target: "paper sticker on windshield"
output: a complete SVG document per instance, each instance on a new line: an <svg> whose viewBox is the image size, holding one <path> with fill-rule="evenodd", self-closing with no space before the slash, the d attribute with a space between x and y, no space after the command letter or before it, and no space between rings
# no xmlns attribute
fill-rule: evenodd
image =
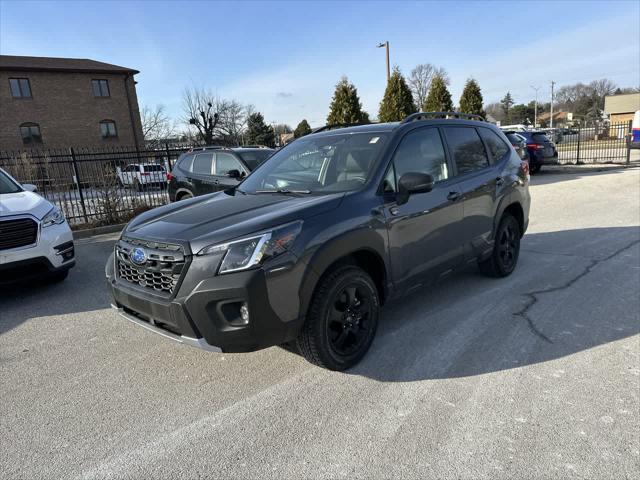
<svg viewBox="0 0 640 480"><path fill-rule="evenodd" d="M371 139L369 143L372 144L376 144L379 139L379 137L375 137L371 138Z"/></svg>

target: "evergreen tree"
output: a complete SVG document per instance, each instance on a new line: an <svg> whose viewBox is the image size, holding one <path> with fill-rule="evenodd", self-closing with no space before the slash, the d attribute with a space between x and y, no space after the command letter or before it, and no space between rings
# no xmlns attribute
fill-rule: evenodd
<svg viewBox="0 0 640 480"><path fill-rule="evenodd" d="M436 75L432 81L430 89L426 99L422 107L423 111L428 112L441 112L452 111L454 107L453 106L451 95L447 88L445 79L440 75Z"/></svg>
<svg viewBox="0 0 640 480"><path fill-rule="evenodd" d="M248 144L264 145L270 147L275 147L275 133L272 127L265 123L263 115L258 112L252 114L248 117L246 137Z"/></svg>
<svg viewBox="0 0 640 480"><path fill-rule="evenodd" d="M501 107L504 113L505 117L505 122L510 123L511 119L511 109L515 102L514 102L513 98L510 93L508 91L504 98L500 101Z"/></svg>
<svg viewBox="0 0 640 480"><path fill-rule="evenodd" d="M460 99L460 112L485 116L483 109L483 99L480 87L474 79L471 78L467 80Z"/></svg>
<svg viewBox="0 0 640 480"><path fill-rule="evenodd" d="M362 106L355 86L349 82L346 76L343 76L337 84L330 107L330 112L327 118L327 125L362 123L369 123L368 115L362 110Z"/></svg>
<svg viewBox="0 0 640 480"><path fill-rule="evenodd" d="M398 67L394 68L385 90L384 96L380 104L379 111L379 122L387 122L400 121L409 115L416 112L411 91L405 79L402 75Z"/></svg>
<svg viewBox="0 0 640 480"><path fill-rule="evenodd" d="M303 119L294 130L294 136L295 138L299 138L308 134L311 133L311 129L306 119Z"/></svg>

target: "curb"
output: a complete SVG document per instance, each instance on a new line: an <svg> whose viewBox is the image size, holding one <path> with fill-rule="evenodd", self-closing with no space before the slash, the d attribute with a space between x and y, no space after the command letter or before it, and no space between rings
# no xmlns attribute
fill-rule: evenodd
<svg viewBox="0 0 640 480"><path fill-rule="evenodd" d="M73 231L73 236L75 240L82 239L90 237L97 235L113 233L119 232L123 229L126 224L122 223L123 224L112 225L101 227L91 228Z"/></svg>
<svg viewBox="0 0 640 480"><path fill-rule="evenodd" d="M631 162L631 164L627 166L626 164L585 164L577 165L573 164L557 165L543 165L542 172L553 173L581 173L604 172L612 170L631 169L640 167L640 165L636 162Z"/></svg>

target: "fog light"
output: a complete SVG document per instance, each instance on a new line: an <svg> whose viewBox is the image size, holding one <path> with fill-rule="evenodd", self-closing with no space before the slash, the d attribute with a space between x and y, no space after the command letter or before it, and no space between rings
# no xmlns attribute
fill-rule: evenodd
<svg viewBox="0 0 640 480"><path fill-rule="evenodd" d="M249 311L248 304L245 302L241 305L240 310L241 318L245 324L248 324L249 320Z"/></svg>

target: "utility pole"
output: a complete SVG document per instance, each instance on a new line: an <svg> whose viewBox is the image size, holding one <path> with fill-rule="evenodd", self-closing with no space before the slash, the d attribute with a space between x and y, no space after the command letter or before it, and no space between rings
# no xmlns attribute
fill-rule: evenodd
<svg viewBox="0 0 640 480"><path fill-rule="evenodd" d="M553 116L554 96L554 88L555 82L551 80L551 96L550 115L550 128L553 128Z"/></svg>
<svg viewBox="0 0 640 480"><path fill-rule="evenodd" d="M387 83L390 79L390 62L389 47L389 43L390 42L386 41L385 42L378 44L377 47L378 48L386 47L386 59L387 79Z"/></svg>
<svg viewBox="0 0 640 480"><path fill-rule="evenodd" d="M534 112L534 128L537 128L537 112L538 94L538 90L541 88L539 87L530 86L535 92Z"/></svg>

